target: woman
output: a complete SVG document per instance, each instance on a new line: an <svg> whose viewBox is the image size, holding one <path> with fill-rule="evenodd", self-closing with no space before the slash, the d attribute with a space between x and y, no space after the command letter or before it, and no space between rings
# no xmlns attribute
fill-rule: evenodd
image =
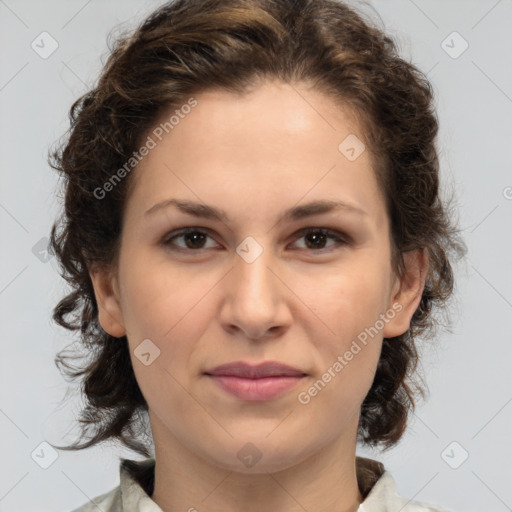
<svg viewBox="0 0 512 512"><path fill-rule="evenodd" d="M69 375L82 378L87 405L80 418L86 442L59 449L82 449L107 440L117 440L144 457L142 461L121 460L119 485L76 511L237 511L241 510L332 511L443 510L397 496L393 479L380 462L356 456L356 443L389 448L400 441L416 396L424 392L414 379L417 336L433 335L433 309L444 307L453 290L452 259L463 254L464 245L439 195L439 167L435 144L438 127L430 84L419 70L399 57L392 40L346 5L336 0L178 0L162 6L114 46L96 87L75 102L71 110L71 134L65 145L51 154L51 165L64 176L65 210L51 232L51 244L73 289L55 308L54 319L67 329L80 329L88 363L74 368L61 353L56 361Z"/></svg>

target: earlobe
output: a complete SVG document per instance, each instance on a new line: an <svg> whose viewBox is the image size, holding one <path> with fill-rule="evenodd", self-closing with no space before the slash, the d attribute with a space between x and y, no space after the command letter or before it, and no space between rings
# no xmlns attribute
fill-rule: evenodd
<svg viewBox="0 0 512 512"><path fill-rule="evenodd" d="M395 337L405 333L410 327L411 319L420 303L425 285L425 282L428 269L428 253L423 249L417 249L404 253L404 260L406 271L402 278L398 277L392 292L390 305L397 313L385 326L383 330L383 337L388 338Z"/></svg>
<svg viewBox="0 0 512 512"><path fill-rule="evenodd" d="M103 267L95 267L94 269L90 269L89 273L93 286L96 300L98 307L98 317L101 327L110 335L116 337L121 337L126 334L119 297L119 290L116 278L114 274L110 269Z"/></svg>

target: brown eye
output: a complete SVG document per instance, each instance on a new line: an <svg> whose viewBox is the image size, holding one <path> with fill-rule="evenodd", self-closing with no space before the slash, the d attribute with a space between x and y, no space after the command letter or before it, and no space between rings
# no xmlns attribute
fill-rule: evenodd
<svg viewBox="0 0 512 512"><path fill-rule="evenodd" d="M171 233L163 242L164 245L173 246L183 250L199 250L212 247L205 246L205 243L210 236L206 232L196 228L187 228ZM178 244L173 241L181 239L185 244L183 245Z"/></svg>
<svg viewBox="0 0 512 512"><path fill-rule="evenodd" d="M305 249L316 251L331 247L349 243L344 239L335 232L327 229L318 228L314 229L308 228L299 233L300 237L306 240ZM326 247L326 245L329 240L333 240L335 243Z"/></svg>

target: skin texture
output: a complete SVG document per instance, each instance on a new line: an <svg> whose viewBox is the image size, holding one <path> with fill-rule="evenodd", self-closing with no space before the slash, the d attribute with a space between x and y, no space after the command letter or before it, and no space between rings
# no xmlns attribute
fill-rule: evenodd
<svg viewBox="0 0 512 512"><path fill-rule="evenodd" d="M400 280L392 273L389 222L367 150L351 162L337 147L351 133L363 138L354 120L328 97L304 86L266 82L242 97L216 89L195 96L199 104L142 160L134 172L136 181L126 207L118 268L91 270L102 328L115 337L127 335L135 374L149 407L156 458L154 501L166 512L194 509L201 511L354 511L363 499L357 487L355 467L356 436L361 404L372 384L383 338L404 334L420 301L427 262L422 251L407 253L407 274ZM259 402L242 401L224 391L203 373L219 364L242 360L255 364L273 359L295 367L307 374L294 388L271 400ZM347 351L356 337L395 304L402 308L306 406L298 401L298 393L305 391ZM342 200L366 211L362 216L343 209L292 221L276 222L284 210L316 200ZM144 216L154 204L170 198L204 203L225 210L228 220L203 219L185 213L172 206ZM146 367L133 352L145 338L159 348L161 354ZM250 235L264 250L251 264L238 254L236 248ZM349 242L342 244L329 237L322 241L298 232L304 228L328 228ZM262 458L249 468L236 454L250 441ZM182 236L169 241L171 232L184 227L196 227L208 235L204 239Z"/></svg>

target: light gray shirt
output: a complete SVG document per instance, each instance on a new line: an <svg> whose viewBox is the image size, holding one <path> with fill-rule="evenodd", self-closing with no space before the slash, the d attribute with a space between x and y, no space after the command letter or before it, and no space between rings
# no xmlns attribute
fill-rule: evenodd
<svg viewBox="0 0 512 512"><path fill-rule="evenodd" d="M98 496L72 512L164 512L151 498L154 481L154 474L155 460L151 458L141 461L121 459L120 468L120 485L110 491ZM358 485L364 500L360 505L357 512L450 512L449 510L416 501L412 501L398 495L394 480L391 475L380 462L370 459L356 456L356 465ZM193 511L194 507L189 508Z"/></svg>

